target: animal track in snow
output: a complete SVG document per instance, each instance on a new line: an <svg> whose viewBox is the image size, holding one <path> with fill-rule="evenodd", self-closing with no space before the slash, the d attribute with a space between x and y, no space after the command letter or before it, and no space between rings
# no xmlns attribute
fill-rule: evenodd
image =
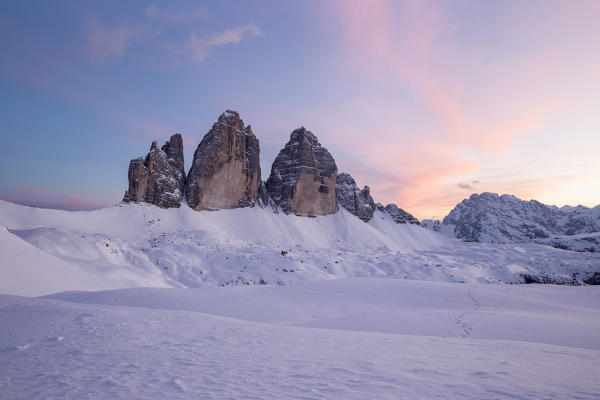
<svg viewBox="0 0 600 400"><path fill-rule="evenodd" d="M464 311L457 314L455 318L455 322L462 332L461 337L465 338L471 335L472 331L472 327L465 321L465 317L471 313L476 312L480 309L481 305L479 301L473 294L473 286L467 290L467 294L472 304L472 309L469 311Z"/></svg>

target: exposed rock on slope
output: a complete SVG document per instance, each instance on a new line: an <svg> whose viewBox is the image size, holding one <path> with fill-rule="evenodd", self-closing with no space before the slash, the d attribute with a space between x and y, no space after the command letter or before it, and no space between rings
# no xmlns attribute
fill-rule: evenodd
<svg viewBox="0 0 600 400"><path fill-rule="evenodd" d="M466 240L491 243L513 243L534 242L548 244L558 248L588 251L600 251L600 206L591 209L581 206L574 207L566 206L561 208L545 205L535 200L523 201L511 195L504 195L500 196L494 193L483 193L472 195L457 205L444 219L440 230L452 236Z"/></svg>
<svg viewBox="0 0 600 400"><path fill-rule="evenodd" d="M195 152L193 162L187 178L186 195L188 205L195 210L209 210L228 209L255 205L261 183L261 174L259 158L259 141L253 134L250 126L245 126L238 113L234 111L227 110L219 117L218 121L204 137Z"/></svg>
<svg viewBox="0 0 600 400"><path fill-rule="evenodd" d="M391 216L396 223L401 224L405 223L414 224L419 224L418 219L413 216L409 213L400 208L394 204L389 204L384 208L384 212Z"/></svg>
<svg viewBox="0 0 600 400"><path fill-rule="evenodd" d="M123 202L147 202L165 208L179 207L181 204L185 180L183 152L183 142L180 134L174 134L160 150L156 141L152 142L151 148L145 159L141 157L130 161L128 173L129 186L125 193Z"/></svg>
<svg viewBox="0 0 600 400"><path fill-rule="evenodd" d="M270 197L265 183L261 181L260 184L258 192L257 204L262 208L266 207L269 203Z"/></svg>
<svg viewBox="0 0 600 400"><path fill-rule="evenodd" d="M373 214L375 210L375 203L373 199L370 195L370 188L366 185L361 191L354 180L348 173L341 173L337 175L336 182L336 193L339 204L350 212L358 217L363 221L367 222L373 218Z"/></svg>
<svg viewBox="0 0 600 400"><path fill-rule="evenodd" d="M272 200L287 214L292 213L305 216L333 214L338 211L335 186L336 186L337 166L332 156L318 141L317 137L311 132L302 127L293 131L289 141L279 153L273 164L270 176L266 183L267 188Z"/></svg>

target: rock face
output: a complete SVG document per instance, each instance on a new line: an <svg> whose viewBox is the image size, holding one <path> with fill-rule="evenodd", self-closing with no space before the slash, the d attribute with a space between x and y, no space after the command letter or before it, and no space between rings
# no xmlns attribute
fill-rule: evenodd
<svg viewBox="0 0 600 400"><path fill-rule="evenodd" d="M269 199L270 199L268 191L265 183L261 181L260 186L258 191L258 195L257 204L262 208L266 207L269 203Z"/></svg>
<svg viewBox="0 0 600 400"><path fill-rule="evenodd" d="M338 206L336 196L336 186L337 166L332 156L318 141L317 137L311 132L302 127L293 131L289 141L279 153L272 166L271 174L266 183L269 194L274 203L280 207L287 214L292 213L304 216L329 215L338 211Z"/></svg>
<svg viewBox="0 0 600 400"><path fill-rule="evenodd" d="M157 141L152 142L150 150L145 159L141 157L130 161L128 173L129 186L125 193L123 202L147 202L163 208L180 207L183 195L185 180L182 136L176 133L159 150Z"/></svg>
<svg viewBox="0 0 600 400"><path fill-rule="evenodd" d="M362 190L359 189L351 175L344 173L337 174L336 183L336 195L339 204L347 210L365 222L367 222L373 218L373 215L376 208L375 203L370 194L370 188L366 185Z"/></svg>
<svg viewBox="0 0 600 400"><path fill-rule="evenodd" d="M600 206L589 208L581 206L574 207L566 206L560 208L543 204L535 200L523 201L514 196L505 194L500 196L498 194L485 192L481 194L474 194L457 205L443 220L442 224L437 224L439 231L449 236L470 241L493 243L521 243L532 242L550 245L557 248L591 252L600 251Z"/></svg>
<svg viewBox="0 0 600 400"><path fill-rule="evenodd" d="M415 224L419 224L418 219L413 216L409 213L400 208L394 204L389 204L384 208L384 212L391 216L396 223L401 224L406 223Z"/></svg>
<svg viewBox="0 0 600 400"><path fill-rule="evenodd" d="M186 189L186 196L188 205L195 210L214 210L253 206L256 202L261 184L261 174L259 158L259 141L253 134L250 126L245 126L238 113L234 111L227 110L219 118L202 140L195 152L193 162L187 178Z"/></svg>

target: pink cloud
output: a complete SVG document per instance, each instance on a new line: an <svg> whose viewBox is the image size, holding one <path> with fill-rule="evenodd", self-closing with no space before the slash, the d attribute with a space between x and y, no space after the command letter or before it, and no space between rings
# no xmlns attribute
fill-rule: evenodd
<svg viewBox="0 0 600 400"><path fill-rule="evenodd" d="M76 195L65 195L66 200L71 204L78 205L83 204L87 201L84 197Z"/></svg>
<svg viewBox="0 0 600 400"><path fill-rule="evenodd" d="M361 171L348 171L360 177L360 181L371 185L373 195L423 213L443 215L465 195L456 183L485 167L489 159L503 159L516 147L521 146L520 140L550 126L561 111L573 106L590 90L589 84L599 87L598 52L590 57L589 49L594 48L598 33L583 35L586 31L574 21L584 21L587 27L593 26L587 7L566 7L552 3L539 26L529 13L525 16L508 13L502 25L508 28L498 34L509 46L514 43L524 51L491 53L488 42L458 38L461 15L448 5L423 1L392 2L384 1L339 1L336 7L342 33L339 37L339 49L354 79L363 83L372 94L366 99L351 99L340 107L339 113L350 112L369 122L368 126L356 126L356 120L336 116L331 110L315 119L334 119L332 123L322 123L326 130L331 129L330 137L337 137L340 163ZM405 102L387 94L391 87L411 98ZM515 192L519 190L518 177L506 177L507 181L497 186L509 187L512 178ZM537 42L537 35L561 39L554 43ZM547 22L556 19L556 25Z"/></svg>

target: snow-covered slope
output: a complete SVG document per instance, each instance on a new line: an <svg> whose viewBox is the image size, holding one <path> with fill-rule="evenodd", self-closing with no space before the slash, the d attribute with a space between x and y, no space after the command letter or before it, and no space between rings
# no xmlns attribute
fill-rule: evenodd
<svg viewBox="0 0 600 400"><path fill-rule="evenodd" d="M543 243L557 248L581 251L600 251L600 206L589 208L581 206L574 207L566 206L559 208L555 206L548 206L534 200L524 201L510 195L500 195L487 193L474 194L457 205L443 220L442 224L437 224L433 221L424 221L424 226L460 239L491 243Z"/></svg>
<svg viewBox="0 0 600 400"><path fill-rule="evenodd" d="M0 397L5 398L46 398L183 399L214 398L274 399L303 398L344 399L484 399L495 398L542 399L596 399L600 390L600 382L597 377L600 366L600 293L597 287L585 287L457 284L366 278L302 283L286 287L257 286L190 289L129 289L96 293L66 293L41 299L0 295Z"/></svg>
<svg viewBox="0 0 600 400"><path fill-rule="evenodd" d="M259 207L207 212L193 211L184 205L178 209L163 209L147 204L122 205L94 211L71 212L27 207L0 201L0 224L10 229L0 238L8 247L15 241L27 246L28 250L16 251L12 260L3 261L0 266L3 278L2 291L8 294L39 295L51 292L54 286L44 287L44 276L35 272L51 266L56 260L80 272L81 280L64 281L59 290L103 289L139 286L182 286L191 287L246 284L287 284L296 282L371 276L455 282L523 282L530 277L545 282L580 283L600 270L600 254L569 252L538 245L495 245L462 242L415 225L395 223L389 215L376 210L373 220L366 223L343 209L333 215L311 218L273 213L272 209ZM26 257L32 245L53 261L39 261ZM24 271L28 271L30 285L23 282ZM91 277L94 284L91 288L86 277Z"/></svg>
<svg viewBox="0 0 600 400"><path fill-rule="evenodd" d="M0 227L0 242L2 250L0 254L0 270L2 274L0 281L0 293L14 293L34 296L59 292L77 287L81 290L100 290L119 287L146 286L164 287L171 286L175 283L155 269L148 271L141 271L128 265L116 266L102 262L74 263L68 261L68 257L60 258L42 250L13 234L4 227Z"/></svg>

